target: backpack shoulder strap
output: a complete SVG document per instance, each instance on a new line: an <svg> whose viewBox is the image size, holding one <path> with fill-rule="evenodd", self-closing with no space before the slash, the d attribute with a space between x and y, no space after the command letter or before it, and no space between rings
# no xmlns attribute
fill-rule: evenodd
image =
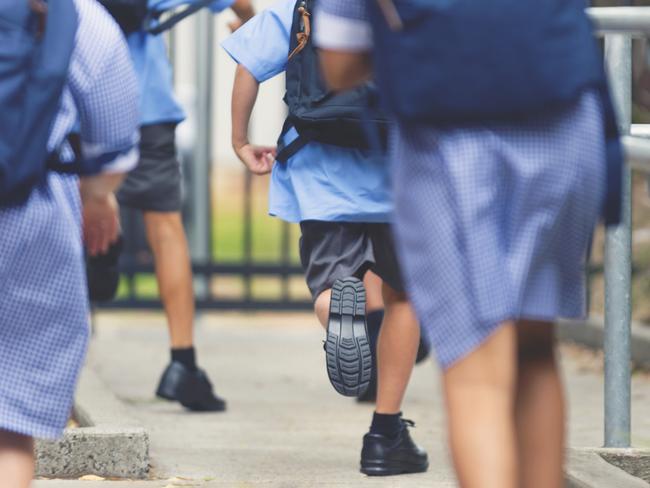
<svg viewBox="0 0 650 488"><path fill-rule="evenodd" d="M299 135L295 140L288 144L282 147L275 157L276 161L283 163L285 163L302 149L310 142L310 138L303 135Z"/></svg>
<svg viewBox="0 0 650 488"><path fill-rule="evenodd" d="M214 2L214 0L200 0L185 8L184 10L174 15L162 22L155 25L152 25L153 20L160 16L160 12L155 13L151 12L150 13L145 20L144 25L144 30L148 33L154 35L158 35L172 28L178 23L189 16L208 6Z"/></svg>

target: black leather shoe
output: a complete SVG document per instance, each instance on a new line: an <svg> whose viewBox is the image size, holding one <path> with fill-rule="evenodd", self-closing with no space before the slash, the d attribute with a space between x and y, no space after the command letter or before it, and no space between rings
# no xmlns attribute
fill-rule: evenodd
<svg viewBox="0 0 650 488"><path fill-rule="evenodd" d="M156 392L156 395L161 398L173 401L178 401L186 408L193 411L212 412L225 411L227 402L215 395L211 384L204 371L200 370L192 371L180 362L174 361L168 365L163 374Z"/></svg>
<svg viewBox="0 0 650 488"><path fill-rule="evenodd" d="M391 438L377 434L369 433L364 436L361 457L361 472L369 476L385 476L412 473L425 472L429 466L427 453L413 442L408 430L408 426L416 426L413 422L402 418L402 428L397 437Z"/></svg>
<svg viewBox="0 0 650 488"><path fill-rule="evenodd" d="M326 364L329 378L332 385L341 395L357 397L363 394L367 389L371 375L372 365L372 360L366 325L365 296L365 290L363 282L353 277L336 280L331 290L330 310L325 348L326 352Z"/></svg>
<svg viewBox="0 0 650 488"><path fill-rule="evenodd" d="M94 256L87 256L86 261L86 268L89 300L94 303L99 302L107 302L114 299L118 289L120 275L118 263L123 247L122 237L120 236L116 242L111 245L105 254Z"/></svg>
<svg viewBox="0 0 650 488"><path fill-rule="evenodd" d="M365 392L357 397L357 403L375 403L377 396L377 379L374 370L372 375L367 388Z"/></svg>

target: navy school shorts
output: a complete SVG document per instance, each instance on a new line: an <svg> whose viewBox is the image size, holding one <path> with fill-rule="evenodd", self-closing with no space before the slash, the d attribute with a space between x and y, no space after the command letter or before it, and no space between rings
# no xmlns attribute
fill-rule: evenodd
<svg viewBox="0 0 650 488"><path fill-rule="evenodd" d="M181 210L182 204L182 182L181 167L176 155L175 135L176 123L166 123L142 126L140 130L140 160L138 166L129 173L117 193L117 198L121 206L147 211L164 212L177 212Z"/></svg>
<svg viewBox="0 0 650 488"><path fill-rule="evenodd" d="M370 270L377 274L384 282L396 291L403 292L404 288L398 263L390 225L385 223L360 223L313 221L304 221L300 223L302 235L300 241L300 255L305 274L307 284L314 299L324 291L330 288L336 280L352 276L362 279L365 273Z"/></svg>

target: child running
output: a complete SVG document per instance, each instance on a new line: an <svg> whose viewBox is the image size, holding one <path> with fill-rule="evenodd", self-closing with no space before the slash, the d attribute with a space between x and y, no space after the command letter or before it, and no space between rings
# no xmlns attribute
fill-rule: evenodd
<svg viewBox="0 0 650 488"><path fill-rule="evenodd" d="M442 369L452 453L459 483L464 488L559 488L564 486L565 413L562 384L555 354L554 320L559 317L582 317L585 309L585 259L593 230L601 212L607 222L616 222L621 184L621 154L601 63L582 1L555 0L539 2L444 2L321 0L315 34L329 84L338 89L349 88L375 74L381 82L383 101L395 117L391 154L394 171L396 241L411 299ZM535 69L523 68L522 58ZM488 15L498 11L509 15Z"/></svg>
<svg viewBox="0 0 650 488"><path fill-rule="evenodd" d="M311 13L315 2L283 0L248 22L223 43L223 47L238 64L233 88L232 117L233 126L232 141L235 153L252 173L262 175L271 172L270 197L270 214L289 222L299 222L301 227L300 255L319 321L327 330L326 350L328 375L335 389L343 395L360 396L367 389L371 374L371 353L366 330L365 292L361 280L369 269L382 278L385 314L378 341L378 385L376 409L369 432L364 436L360 470L367 475L389 475L427 471L428 455L412 441L407 427L414 424L401 417L401 405L416 357L420 335L418 323L404 293L389 226L391 208L388 173L384 160L370 157L369 152L355 147L354 141L346 141L346 146L317 142L326 132L307 134L308 130L297 130L291 102L290 113L279 141L280 148L254 146L248 139L248 125L261 83L287 70L287 101L296 100L308 89L317 92L323 85L317 70L317 59L310 38ZM322 100L328 99L332 94L323 93Z"/></svg>

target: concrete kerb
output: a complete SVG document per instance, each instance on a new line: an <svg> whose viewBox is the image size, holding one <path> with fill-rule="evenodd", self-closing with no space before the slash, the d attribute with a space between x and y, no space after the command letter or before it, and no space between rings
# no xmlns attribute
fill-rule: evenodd
<svg viewBox="0 0 650 488"><path fill-rule="evenodd" d="M645 482L650 483L650 450L646 449L638 449L634 448L624 449L617 449L599 448L590 450L597 454L611 464L638 478L643 479Z"/></svg>
<svg viewBox="0 0 650 488"><path fill-rule="evenodd" d="M602 350L603 346L604 328L604 321L601 319L592 319L585 321L578 321L564 320L558 321L557 326L558 336L560 340L576 343L595 350ZM638 324L633 324L632 329L632 335L631 354L634 364L639 367L650 370L650 328L646 326Z"/></svg>
<svg viewBox="0 0 650 488"><path fill-rule="evenodd" d="M111 392L88 364L82 372L77 391L74 416L79 423L79 428L67 428L62 438L56 441L38 441L36 445L36 475L44 477L67 478L74 478L86 475L95 475L105 477L140 479L146 478L149 470L149 440L147 432L130 417L125 407Z"/></svg>
<svg viewBox="0 0 650 488"><path fill-rule="evenodd" d="M616 487L635 488L646 488L650 487L649 483L638 477L634 476L614 465L604 459L605 454L602 449L569 449L567 453L566 484L566 488L612 488ZM615 450L617 457L624 450Z"/></svg>
<svg viewBox="0 0 650 488"><path fill-rule="evenodd" d="M572 451L575 453L581 453L582 458L576 454L575 459L576 463L589 459L588 454L594 455L636 477L645 480L647 487L650 482L650 449L625 449L591 448ZM585 321L576 321L562 320L557 323L558 336L560 340L578 344L594 350L602 350L604 334L604 320L595 318ZM646 370L650 370L650 330L645 326L633 323L632 332L631 357L635 365Z"/></svg>

